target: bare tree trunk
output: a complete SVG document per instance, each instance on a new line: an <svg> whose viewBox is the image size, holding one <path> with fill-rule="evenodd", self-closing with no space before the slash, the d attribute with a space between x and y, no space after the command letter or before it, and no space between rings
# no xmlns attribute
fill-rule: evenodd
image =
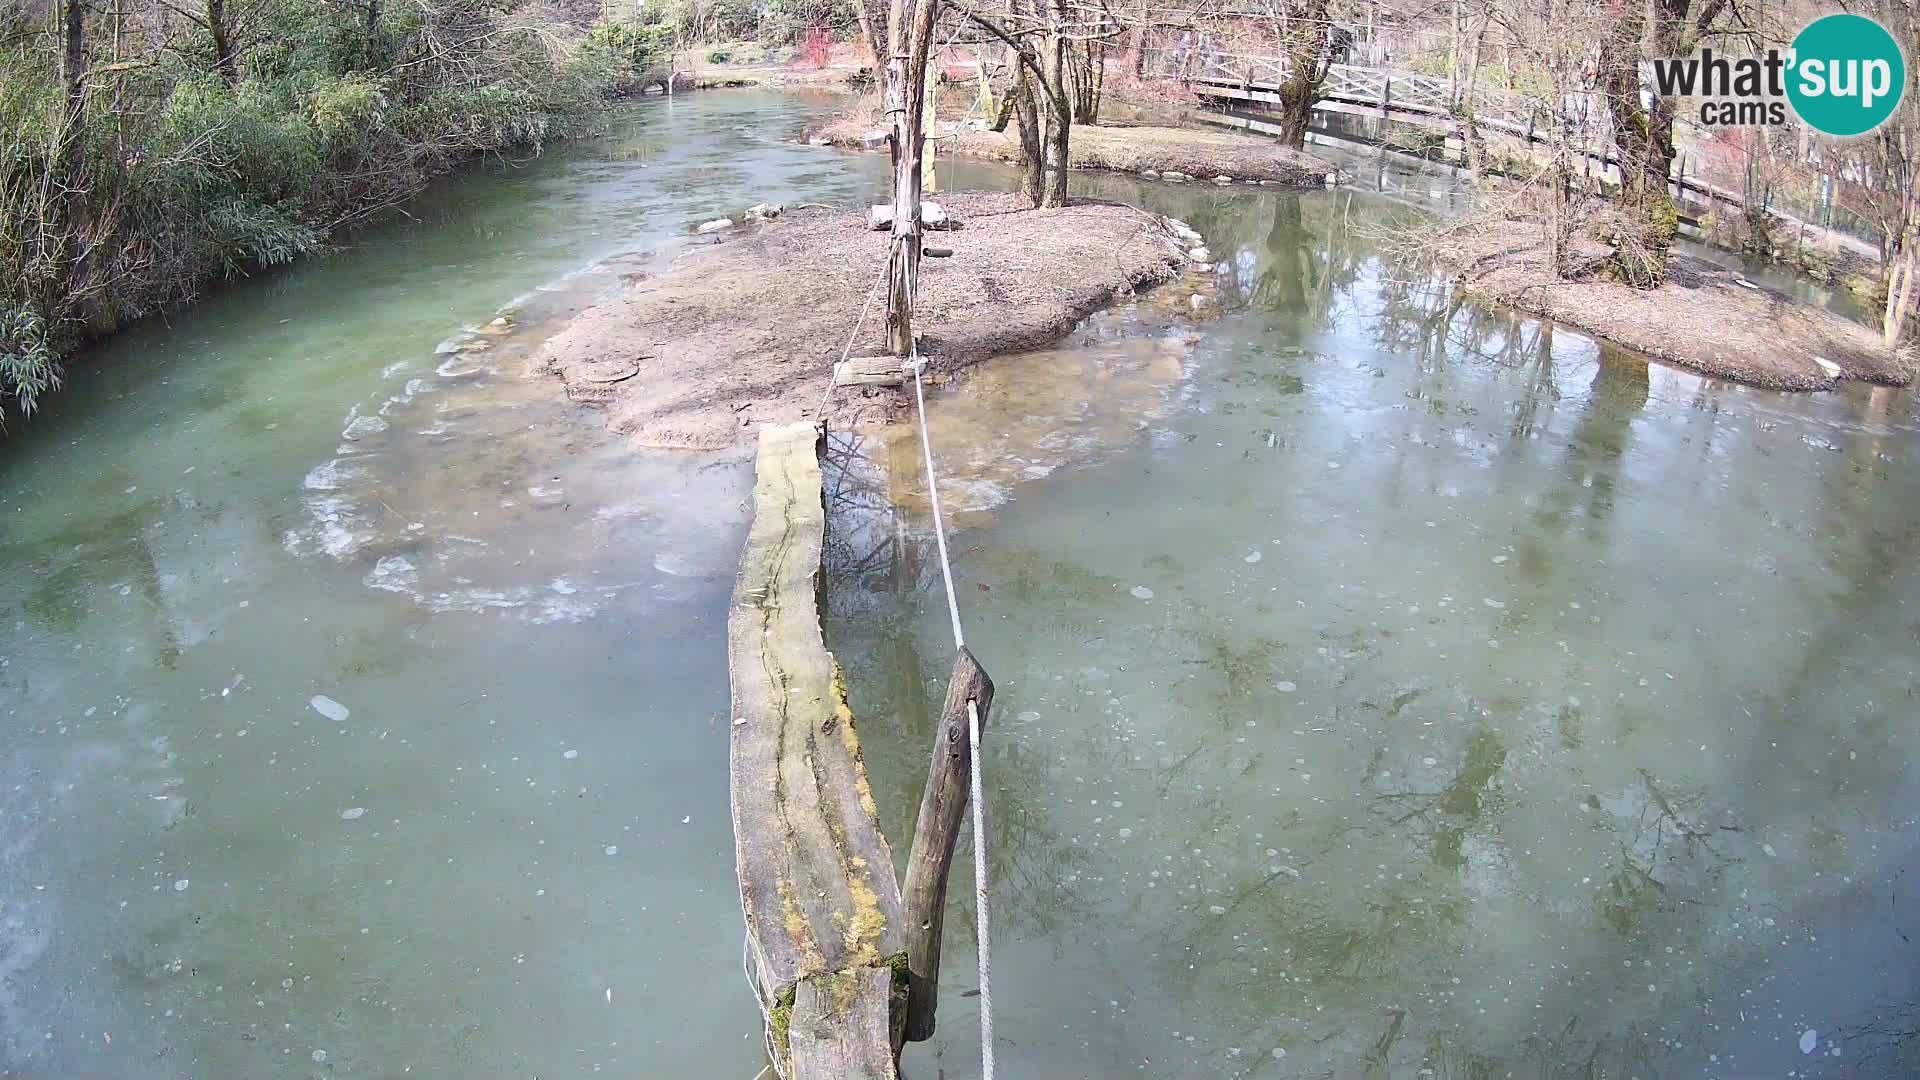
<svg viewBox="0 0 1920 1080"><path fill-rule="evenodd" d="M1013 83L990 119L990 129L996 132L1004 132L1009 123L1016 116L1015 101L1016 90L1024 85L1029 75L1021 61L1019 50L1011 46L1007 46L1007 63L1013 74ZM982 70L983 85L986 78L984 64Z"/></svg>
<svg viewBox="0 0 1920 1080"><path fill-rule="evenodd" d="M849 0L855 15L860 38L874 62L876 74L885 70L887 58L884 54L881 40L877 34L872 14L867 5L867 0Z"/></svg>
<svg viewBox="0 0 1920 1080"><path fill-rule="evenodd" d="M77 144L84 135L87 60L86 51L86 20L88 9L87 0L67 0L64 8L60 75L66 94L66 136L70 143Z"/></svg>
<svg viewBox="0 0 1920 1080"><path fill-rule="evenodd" d="M1456 87L1454 111L1460 125L1464 154L1472 183L1477 186L1483 182L1486 169L1486 148L1479 129L1476 111L1477 82L1480 70L1480 57L1492 12L1482 11L1479 29L1473 37L1467 59L1464 83Z"/></svg>
<svg viewBox="0 0 1920 1080"><path fill-rule="evenodd" d="M369 57L379 57L378 37L382 7L380 0L367 0L364 19L363 31Z"/></svg>
<svg viewBox="0 0 1920 1080"><path fill-rule="evenodd" d="M1038 208L1044 205L1046 197L1045 164L1040 114L1031 81L1020 86L1015 106L1019 119L1018 125L1023 157L1022 192L1033 207Z"/></svg>
<svg viewBox="0 0 1920 1080"><path fill-rule="evenodd" d="M1081 124L1097 123L1104 77L1105 53L1103 42L1090 40L1077 45L1069 44L1068 49L1070 82L1073 102L1073 122Z"/></svg>
<svg viewBox="0 0 1920 1080"><path fill-rule="evenodd" d="M1308 0L1298 8L1298 26L1290 32L1282 31L1287 42L1288 73L1278 92L1280 99L1280 144L1295 149L1303 148L1310 128L1313 107L1317 100L1330 63L1330 21L1329 0Z"/></svg>
<svg viewBox="0 0 1920 1080"><path fill-rule="evenodd" d="M892 52L887 65L886 103L893 120L894 199L889 273L888 348L896 356L907 356L913 350L912 307L922 246L920 223L926 70L938 0L894 0L889 31Z"/></svg>
<svg viewBox="0 0 1920 1080"><path fill-rule="evenodd" d="M215 67L222 79L230 85L237 82L237 66L233 50L232 31L227 16L226 0L207 0L205 10L207 25L215 55Z"/></svg>
<svg viewBox="0 0 1920 1080"><path fill-rule="evenodd" d="M1047 117L1045 150L1047 174L1042 206L1061 207L1067 204L1070 130L1073 118L1071 104L1066 87L1066 74L1068 43L1064 33L1065 15L1065 0L1050 0L1051 29L1043 66L1046 76Z"/></svg>
<svg viewBox="0 0 1920 1080"><path fill-rule="evenodd" d="M1050 31L1045 55L1034 48L1031 36L1017 37L1000 22L963 6L959 7L965 17L1006 44L1015 67L1014 87L1007 97L1010 110L1019 121L1026 175L1024 189L1036 206L1065 206L1072 104L1066 89L1067 0L1047 0L1046 20ZM1031 0L1008 0L1006 14L1010 23L1013 18L1037 19Z"/></svg>
<svg viewBox="0 0 1920 1080"><path fill-rule="evenodd" d="M1914 300L1914 284L1916 256L1914 238L1909 234L1902 245L1902 255L1889 282L1887 306L1883 318L1883 345L1889 349L1897 347L1903 334L1905 322Z"/></svg>
<svg viewBox="0 0 1920 1080"><path fill-rule="evenodd" d="M1623 281L1636 287L1651 288L1664 280L1667 253L1677 232L1677 208L1667 189L1672 156L1669 122L1666 142L1661 139L1655 116L1642 106L1640 73L1646 17L1645 0L1616 0L1611 12L1617 17L1599 44L1598 78L1607 102L1621 177L1620 202L1639 218L1638 235L1616 237L1613 268Z"/></svg>
<svg viewBox="0 0 1920 1080"><path fill-rule="evenodd" d="M1016 82L1009 96L1009 107L1018 119L1018 131L1022 148L1022 192L1034 208L1042 206L1045 199L1045 168L1041 123L1033 89L1032 75L1016 60Z"/></svg>

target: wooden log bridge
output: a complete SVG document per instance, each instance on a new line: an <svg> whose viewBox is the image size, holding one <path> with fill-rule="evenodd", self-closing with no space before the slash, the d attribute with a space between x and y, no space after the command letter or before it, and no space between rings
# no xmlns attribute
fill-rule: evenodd
<svg viewBox="0 0 1920 1080"><path fill-rule="evenodd" d="M970 762L965 705L973 700L985 724L993 686L971 654L962 649L940 724L903 893L867 777L843 676L823 643L817 589L822 569L825 517L820 467L821 431L811 423L762 428L750 531L742 557L727 626L732 705L730 764L737 872L748 941L749 974L763 1009L773 1068L788 1080L897 1080L897 1059L903 1040L929 1038L933 1031L947 875L967 801Z"/></svg>

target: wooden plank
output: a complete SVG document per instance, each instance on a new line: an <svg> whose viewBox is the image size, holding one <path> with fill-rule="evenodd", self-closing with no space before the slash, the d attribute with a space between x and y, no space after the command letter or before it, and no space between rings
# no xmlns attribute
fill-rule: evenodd
<svg viewBox="0 0 1920 1080"><path fill-rule="evenodd" d="M729 666L732 688L730 770L737 871L754 972L764 999L773 1003L777 1044L801 982L810 978L868 968L887 970L904 962L901 907L889 849L880 831L843 682L821 636L816 588L825 536L817 429L807 423L762 428L753 501L754 517L740 565L728 621Z"/></svg>
<svg viewBox="0 0 1920 1080"><path fill-rule="evenodd" d="M932 756L902 890L906 917L908 988L905 1039L922 1042L933 1036L949 874L959 831L969 802L972 760L967 703L975 702L983 737L994 692L993 683L971 652L963 646L956 657L940 721L935 732Z"/></svg>
<svg viewBox="0 0 1920 1080"><path fill-rule="evenodd" d="M893 356L856 357L835 363L834 382L835 386L859 385L900 386L905 380L901 358Z"/></svg>
<svg viewBox="0 0 1920 1080"><path fill-rule="evenodd" d="M825 1080L896 1080L889 1004L892 993L891 974L886 968L861 968L850 972L806 978L797 988L788 1025L788 1041L791 1048L791 1076L821 1078Z"/></svg>

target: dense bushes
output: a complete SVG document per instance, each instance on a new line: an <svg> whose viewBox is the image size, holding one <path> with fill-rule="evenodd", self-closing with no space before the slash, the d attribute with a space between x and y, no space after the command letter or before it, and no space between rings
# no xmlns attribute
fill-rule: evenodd
<svg viewBox="0 0 1920 1080"><path fill-rule="evenodd" d="M475 154L533 152L547 141L588 128L616 75L648 66L665 44L664 31L582 27L557 9L510 7L496 0L434 0L385 8L379 0L323 4L299 0L206 0L191 5L120 0L117 18L67 0L43 16L0 16L0 417L30 413L42 395L58 386L58 356L81 341L165 305L189 299L212 278L289 261L320 246L335 230L415 194L427 178Z"/></svg>

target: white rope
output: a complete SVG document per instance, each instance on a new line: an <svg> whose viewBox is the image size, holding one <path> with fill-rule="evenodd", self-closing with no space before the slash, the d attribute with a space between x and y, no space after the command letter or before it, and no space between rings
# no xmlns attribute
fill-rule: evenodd
<svg viewBox="0 0 1920 1080"><path fill-rule="evenodd" d="M969 699L967 705L969 723L970 781L976 909L976 926L980 1007L980 1033L983 1080L993 1080L995 1073L991 990L989 888L986 854L985 804L980 739L980 720L976 701ZM965 646L940 507L937 479L926 420L920 361L915 347L908 363L914 378L916 404L935 533L956 650Z"/></svg>
<svg viewBox="0 0 1920 1080"><path fill-rule="evenodd" d="M978 945L978 977L980 992L980 1035L984 1080L993 1080L995 1072L992 1006L990 986L990 954L989 893L986 859L984 795L980 751L980 721L975 701L968 700L971 763L972 812L974 837L973 854L976 896L976 930Z"/></svg>
<svg viewBox="0 0 1920 1080"><path fill-rule="evenodd" d="M845 347L840 362L844 363L849 357L881 284L887 279L891 259L881 265L880 271L868 293L860 315L856 322ZM816 412L816 420L824 420L826 406L836 385L837 371L830 368L828 384Z"/></svg>
<svg viewBox="0 0 1920 1080"><path fill-rule="evenodd" d="M964 646L964 639L950 567L933 459L926 421L920 364L916 345L909 363L913 370L917 410L927 476L932 514L947 602L956 649Z"/></svg>

